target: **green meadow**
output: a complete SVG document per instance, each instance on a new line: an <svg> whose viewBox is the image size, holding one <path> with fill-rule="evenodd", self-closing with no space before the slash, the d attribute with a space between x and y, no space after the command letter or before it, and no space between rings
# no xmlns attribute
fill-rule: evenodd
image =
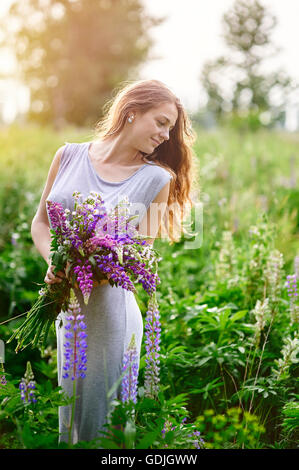
<svg viewBox="0 0 299 470"><path fill-rule="evenodd" d="M185 235L178 243L170 244L163 240L156 240L155 247L161 254L159 273L161 281L157 294L161 322L160 387L159 400L144 398L145 344L142 348L138 382L139 386L134 422L126 427L129 405L116 407L115 421L122 423L123 427L101 445L109 448L180 449L197 448L193 431L199 431L198 445L202 449L225 449L298 448L299 411L298 364L299 339L298 335L299 299L288 290L288 277L297 273L297 290L299 273L299 134L264 130L254 133L237 133L226 128L210 131L194 127L198 137L194 147L202 213L202 232L189 239ZM58 133L47 127L11 125L0 130L0 338L5 346L5 359L0 377L5 375L6 385L0 384L0 448L58 448L58 407L68 402L57 385L57 369L55 332L51 331L45 352L35 349L15 353L15 343L5 343L25 317L20 315L28 310L36 299L47 269L45 262L34 246L30 231L31 221L37 209L50 165L56 151L65 142L84 142L92 138L90 129L67 128ZM19 383L25 372L29 360L37 385L37 403L24 405L20 398ZM147 296L140 288L137 300L144 318L146 314ZM73 447L89 447L96 444L80 442ZM193 227L198 222L193 212Z"/></svg>

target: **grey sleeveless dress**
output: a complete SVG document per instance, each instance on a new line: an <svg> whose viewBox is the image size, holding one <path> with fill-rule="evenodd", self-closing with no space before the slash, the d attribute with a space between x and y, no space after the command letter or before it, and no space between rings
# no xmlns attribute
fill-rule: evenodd
<svg viewBox="0 0 299 470"><path fill-rule="evenodd" d="M143 336L143 320L134 293L107 283L94 286L87 307L84 303L80 289L75 290L87 328L87 366L86 377L77 379L76 392L77 396L72 437L73 444L83 440L87 441L100 436L107 429L102 426L107 420L109 409L109 401L120 397L121 384L108 400L106 393L121 376L123 356L134 332L137 346L139 369L141 344ZM125 195L133 205L129 207L130 215L138 215L132 222L135 226L139 224L155 197L172 177L169 172L151 162L142 166L131 176L120 182L107 182L100 177L95 170L89 156L91 141L82 143L66 143L61 159L58 173L47 199L60 203L72 211L74 206L72 194L77 189L85 198L91 190L101 194L108 209L113 208ZM61 311L56 320L58 382L71 398L73 392L73 383L71 378L63 379L64 352L66 312ZM71 416L71 406L59 407L59 442L68 442L68 428ZM58 327L62 319L63 327Z"/></svg>

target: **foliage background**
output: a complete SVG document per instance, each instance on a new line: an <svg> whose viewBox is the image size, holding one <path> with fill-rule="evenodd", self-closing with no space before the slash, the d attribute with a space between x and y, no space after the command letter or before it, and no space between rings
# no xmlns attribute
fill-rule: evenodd
<svg viewBox="0 0 299 470"><path fill-rule="evenodd" d="M172 246L159 239L155 243L163 258L159 271L162 281L158 294L162 325L161 348L161 384L165 399L175 403L176 414L188 414L189 422L196 423L208 446L222 448L238 447L261 448L297 447L298 427L287 433L284 427L284 406L298 403L296 345L298 323L292 322L290 304L286 286L286 275L294 273L294 260L298 253L299 197L297 186L297 147L298 135L264 131L242 135L230 128L209 132L196 127L198 138L194 149L200 162L203 209L203 243L198 249L186 249L186 239ZM48 127L14 125L1 130L1 194L1 255L0 259L1 321L14 317L28 310L35 298L46 271L46 264L35 248L30 235L31 221L35 213L53 154L64 140L79 142L88 139L88 129L70 127L59 133ZM56 396L49 399L52 419L47 441L39 445L54 445L57 428L57 408L58 404L55 336L52 332L45 358L38 350L26 350L16 355L13 344L6 344L5 369L9 383L17 385L29 359L43 398L52 393ZM7 417L1 424L1 446L20 446L16 422L5 415L5 390L2 413ZM271 313L260 332L260 344L255 348L255 327L257 319L253 311L257 301L270 297ZM283 266L279 269L277 299L272 294L267 268L268 261L275 258L275 249L283 255ZM19 418L26 447L35 440L31 434L38 424L28 424L28 416ZM0 326L0 336L5 342L22 317ZM287 336L294 341L293 361L284 356L283 349ZM252 442L238 434L244 427L244 418L247 425L253 418ZM141 400L145 361L145 348L143 343L139 376ZM137 301L145 318L146 296L140 290ZM284 373L279 376L274 369L279 370L279 359L285 364ZM165 419L173 415L168 408ZM250 413L250 420L246 419L245 411Z"/></svg>

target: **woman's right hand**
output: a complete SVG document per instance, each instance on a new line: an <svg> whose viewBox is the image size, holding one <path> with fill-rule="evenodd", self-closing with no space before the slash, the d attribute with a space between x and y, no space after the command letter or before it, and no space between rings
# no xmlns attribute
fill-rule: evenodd
<svg viewBox="0 0 299 470"><path fill-rule="evenodd" d="M51 264L49 264L44 281L45 282L49 284L53 284L58 282L62 282L63 278L67 277L66 276L66 274L62 271L58 271L55 275L53 271L55 268L55 266Z"/></svg>

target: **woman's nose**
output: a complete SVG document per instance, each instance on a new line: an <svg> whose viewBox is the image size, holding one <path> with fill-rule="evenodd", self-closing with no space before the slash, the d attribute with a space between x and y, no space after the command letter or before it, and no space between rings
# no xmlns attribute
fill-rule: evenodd
<svg viewBox="0 0 299 470"><path fill-rule="evenodd" d="M169 140L169 132L167 131L163 131L161 134L161 135L164 141L165 140Z"/></svg>

